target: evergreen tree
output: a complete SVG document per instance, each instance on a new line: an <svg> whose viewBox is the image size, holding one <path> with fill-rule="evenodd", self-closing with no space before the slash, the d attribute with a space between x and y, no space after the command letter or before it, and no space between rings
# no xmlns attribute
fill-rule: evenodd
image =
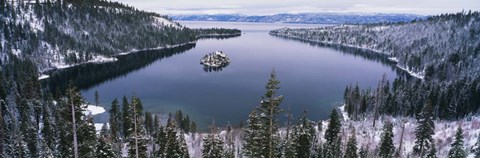
<svg viewBox="0 0 480 158"><path fill-rule="evenodd" d="M344 158L358 158L357 151L357 144L355 130L353 127L351 134L351 135L347 143L347 147L345 153Z"/></svg>
<svg viewBox="0 0 480 158"><path fill-rule="evenodd" d="M133 123L131 114L132 109L126 96L124 96L122 100L122 116L123 126L122 124L123 130L124 138L128 138L130 135L130 130L132 127L132 123L131 125L132 121Z"/></svg>
<svg viewBox="0 0 480 158"><path fill-rule="evenodd" d="M476 141L475 145L473 149L473 152L475 156L475 158L480 158L480 135L477 135L477 143Z"/></svg>
<svg viewBox="0 0 480 158"><path fill-rule="evenodd" d="M224 153L223 142L216 133L216 130L214 126L213 125L211 133L208 134L203 140L202 157L207 158L222 158Z"/></svg>
<svg viewBox="0 0 480 158"><path fill-rule="evenodd" d="M122 123L121 124L122 117L117 99L114 99L112 102L111 107L109 112L110 114L109 118L110 128L110 133L111 141L113 145L114 149L115 152L120 153L121 149L121 134L120 134Z"/></svg>
<svg viewBox="0 0 480 158"><path fill-rule="evenodd" d="M381 141L379 145L379 154L378 152L379 157L386 158L392 158L395 150L395 148L393 144L393 136L394 138L393 131L393 125L391 122L387 122L384 124L383 131L381 138Z"/></svg>
<svg viewBox="0 0 480 158"><path fill-rule="evenodd" d="M265 135L260 137L263 140L261 140L264 150L262 150L264 157L269 158L273 158L277 148L275 145L279 144L279 138L277 134L278 127L277 123L277 119L278 115L281 111L279 106L283 100L283 96L276 96L277 91L280 87L279 86L280 82L281 81L277 80L275 71L271 71L270 78L267 83L266 87L266 92L262 99L260 106L258 108L261 117L260 118L261 122L265 128L265 131L261 132Z"/></svg>
<svg viewBox="0 0 480 158"><path fill-rule="evenodd" d="M188 153L183 153L185 152L181 144L183 144L183 143L179 141L183 141L184 143L184 140L180 140L180 139L177 134L177 128L175 122L177 122L170 117L169 118L167 121L166 132L165 131L166 138L165 145L165 149L163 152L163 157L168 158L183 158L188 157Z"/></svg>
<svg viewBox="0 0 480 158"><path fill-rule="evenodd" d="M437 152L435 146L432 146L429 151L429 152L426 156L426 158L437 158L436 153Z"/></svg>
<svg viewBox="0 0 480 158"><path fill-rule="evenodd" d="M298 123L295 128L291 137L291 145L289 142L287 145L288 152L286 153L287 157L293 156L294 157L303 157L307 158L312 156L311 151L314 141L315 130L314 130L313 126L309 120L308 121L306 111L305 109L304 114L301 118L300 118Z"/></svg>
<svg viewBox="0 0 480 158"><path fill-rule="evenodd" d="M421 157L424 157L430 149L431 148L435 146L432 136L434 135L434 130L435 126L433 121L432 119L433 113L433 109L431 103L427 103L427 104L424 108L420 119L417 127L415 131L416 141L415 140L415 145L413 148L415 153Z"/></svg>
<svg viewBox="0 0 480 158"><path fill-rule="evenodd" d="M117 157L116 153L113 149L112 144L113 146L112 137L112 133L108 128L106 122L102 127L98 141L98 144L96 150L96 157L99 158L115 158Z"/></svg>
<svg viewBox="0 0 480 158"><path fill-rule="evenodd" d="M327 128L325 132L325 137L326 141L323 148L323 153L325 158L336 158L341 156L340 153L340 144L337 142L341 139L339 135L341 127L341 122L338 113L335 108L333 109L330 115L329 123Z"/></svg>
<svg viewBox="0 0 480 158"><path fill-rule="evenodd" d="M368 158L368 148L362 146L359 153L360 158Z"/></svg>
<svg viewBox="0 0 480 158"><path fill-rule="evenodd" d="M132 110L133 108L131 122L130 124L133 125L130 129L129 134L130 132L130 136L128 139L128 153L129 157L134 158L142 158L147 157L147 146L148 140L143 121L143 106L140 99L136 97L132 97L131 104Z"/></svg>
<svg viewBox="0 0 480 158"><path fill-rule="evenodd" d="M262 125L255 110L250 113L249 118L247 121L247 126L244 131L245 131L244 139L243 144L243 152L246 156L253 157L261 157L262 155L262 149L260 140L259 136L260 130L261 132Z"/></svg>
<svg viewBox="0 0 480 158"><path fill-rule="evenodd" d="M166 140L167 140L165 131L164 126L160 126L157 132L157 135L154 140L156 145L158 145L159 146L155 148L154 155L156 157L162 158L165 157L166 144Z"/></svg>
<svg viewBox="0 0 480 158"><path fill-rule="evenodd" d="M96 136L96 132L93 120L90 116L87 120L82 120L79 124L78 129L79 157L95 157L95 152L97 140Z"/></svg>
<svg viewBox="0 0 480 158"><path fill-rule="evenodd" d="M466 154L464 148L463 135L463 131L461 127L458 127L455 137L455 139L453 143L452 142L451 147L449 151L448 157L451 158L465 158L466 156Z"/></svg>

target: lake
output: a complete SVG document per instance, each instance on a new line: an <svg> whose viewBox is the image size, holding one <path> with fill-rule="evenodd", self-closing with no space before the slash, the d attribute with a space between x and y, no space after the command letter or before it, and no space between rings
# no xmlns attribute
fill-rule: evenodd
<svg viewBox="0 0 480 158"><path fill-rule="evenodd" d="M308 108L308 117L313 120L327 119L332 108L339 106L343 100L343 93L347 85L358 83L361 88L375 87L384 73L390 81L396 77L396 70L392 65L371 57L359 56L347 49L325 47L305 42L276 37L268 34L270 30L286 27L296 28L309 27L318 27L322 25L278 24L246 23L212 22L179 22L191 28L237 28L242 30L242 36L226 39L201 39L193 46L174 52L169 55L161 55L162 51L148 51L140 53L161 56L152 58L146 62L138 62L136 67L124 71L111 77L106 77L98 82L85 84L82 92L87 101L94 103L94 92L99 91L101 105L108 108L112 100L116 98L120 99L124 96L138 96L142 101L145 110L159 114L166 114L180 110L196 122L199 127L204 129L215 119L216 125L223 126L229 122L234 125L248 118L248 114L256 107L265 91L265 86L271 71L275 70L278 78L281 82L278 94L285 96L284 100L280 106L284 109L289 109L295 118ZM231 63L221 71L206 72L199 62L203 55L220 50L229 56ZM133 64L138 61L124 59L124 65ZM95 121L105 121L105 118L98 117ZM121 69L122 64L118 62L115 66ZM107 64L102 67L112 67Z"/></svg>

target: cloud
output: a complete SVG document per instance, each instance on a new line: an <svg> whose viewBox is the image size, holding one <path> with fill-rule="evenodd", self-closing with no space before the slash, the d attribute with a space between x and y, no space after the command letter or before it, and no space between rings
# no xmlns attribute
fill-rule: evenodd
<svg viewBox="0 0 480 158"><path fill-rule="evenodd" d="M268 15L282 13L328 12L334 12L347 13L351 12L370 13L404 13L428 15L456 12L464 10L480 10L480 0L424 0L420 1L416 0L334 0L336 1L328 0L113 0L123 3L131 5L144 10L156 12L163 14L230 14L261 15Z"/></svg>

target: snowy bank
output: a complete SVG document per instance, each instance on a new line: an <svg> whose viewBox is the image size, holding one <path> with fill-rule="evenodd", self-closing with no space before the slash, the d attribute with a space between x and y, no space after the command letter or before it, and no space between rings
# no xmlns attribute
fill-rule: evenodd
<svg viewBox="0 0 480 158"><path fill-rule="evenodd" d="M85 108L84 114L88 116L89 115L96 115L106 112L106 111L103 107L92 105L87 105L86 110Z"/></svg>

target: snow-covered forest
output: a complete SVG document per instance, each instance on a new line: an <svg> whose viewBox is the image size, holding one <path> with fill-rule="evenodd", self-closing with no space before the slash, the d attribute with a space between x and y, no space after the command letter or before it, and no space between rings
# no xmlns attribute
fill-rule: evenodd
<svg viewBox="0 0 480 158"><path fill-rule="evenodd" d="M114 55L139 50L167 47L192 42L202 35L241 34L239 30L223 29L192 30L170 21L168 17L138 10L122 4L98 0L60 0L12 1L0 0L0 138L0 157L104 157L108 158L125 157L160 157L171 158L204 157L208 158L229 157L316 157L335 158L380 157L384 158L399 157L450 157L455 158L480 157L480 118L478 114L480 103L479 53L480 49L480 12L468 12L441 15L407 23L335 26L312 29L284 29L272 31L274 35L330 44L362 48L385 54L402 69L415 75L411 78L400 76L391 83L383 78L375 89L361 89L356 85L350 85L345 88L344 106L332 111L328 120L307 120L308 110L301 116L292 116L286 109L279 109L284 97L277 92L281 85L274 71L266 83L265 92L257 107L253 109L245 123L223 127L215 127L215 123L206 131L198 131L196 123L180 111L163 119L143 109L141 98L135 96L112 100L108 120L101 129L97 129L92 118L92 113L87 112L88 104L73 83L53 91L45 91L38 80L40 72L54 68L60 68L87 62L104 62L114 60ZM127 68L116 70L118 75L140 68L141 64L153 62L149 59L141 63L129 63L127 58L121 64L132 64ZM104 74L115 73L110 69L94 69ZM156 59L173 54L160 54ZM96 93L96 106L101 95ZM278 121L286 115L286 122Z"/></svg>
<svg viewBox="0 0 480 158"><path fill-rule="evenodd" d="M346 25L307 29L291 29L287 28L270 31L272 35L306 41L322 43L328 45L339 45L369 50L378 53L387 54L387 58L394 62L398 68L407 72L417 79L399 77L392 82L386 81L381 81L376 89L359 90L351 86L347 87L345 97L347 105L354 104L350 110L356 114L360 112L362 102L366 106L373 107L380 113L395 115L417 116L427 102L432 102L435 116L444 119L458 119L478 112L480 104L480 63L478 59L480 55L480 13L468 11L452 14L446 14L430 17L424 20L418 20L406 23L359 25ZM377 105L374 100L378 100Z"/></svg>

